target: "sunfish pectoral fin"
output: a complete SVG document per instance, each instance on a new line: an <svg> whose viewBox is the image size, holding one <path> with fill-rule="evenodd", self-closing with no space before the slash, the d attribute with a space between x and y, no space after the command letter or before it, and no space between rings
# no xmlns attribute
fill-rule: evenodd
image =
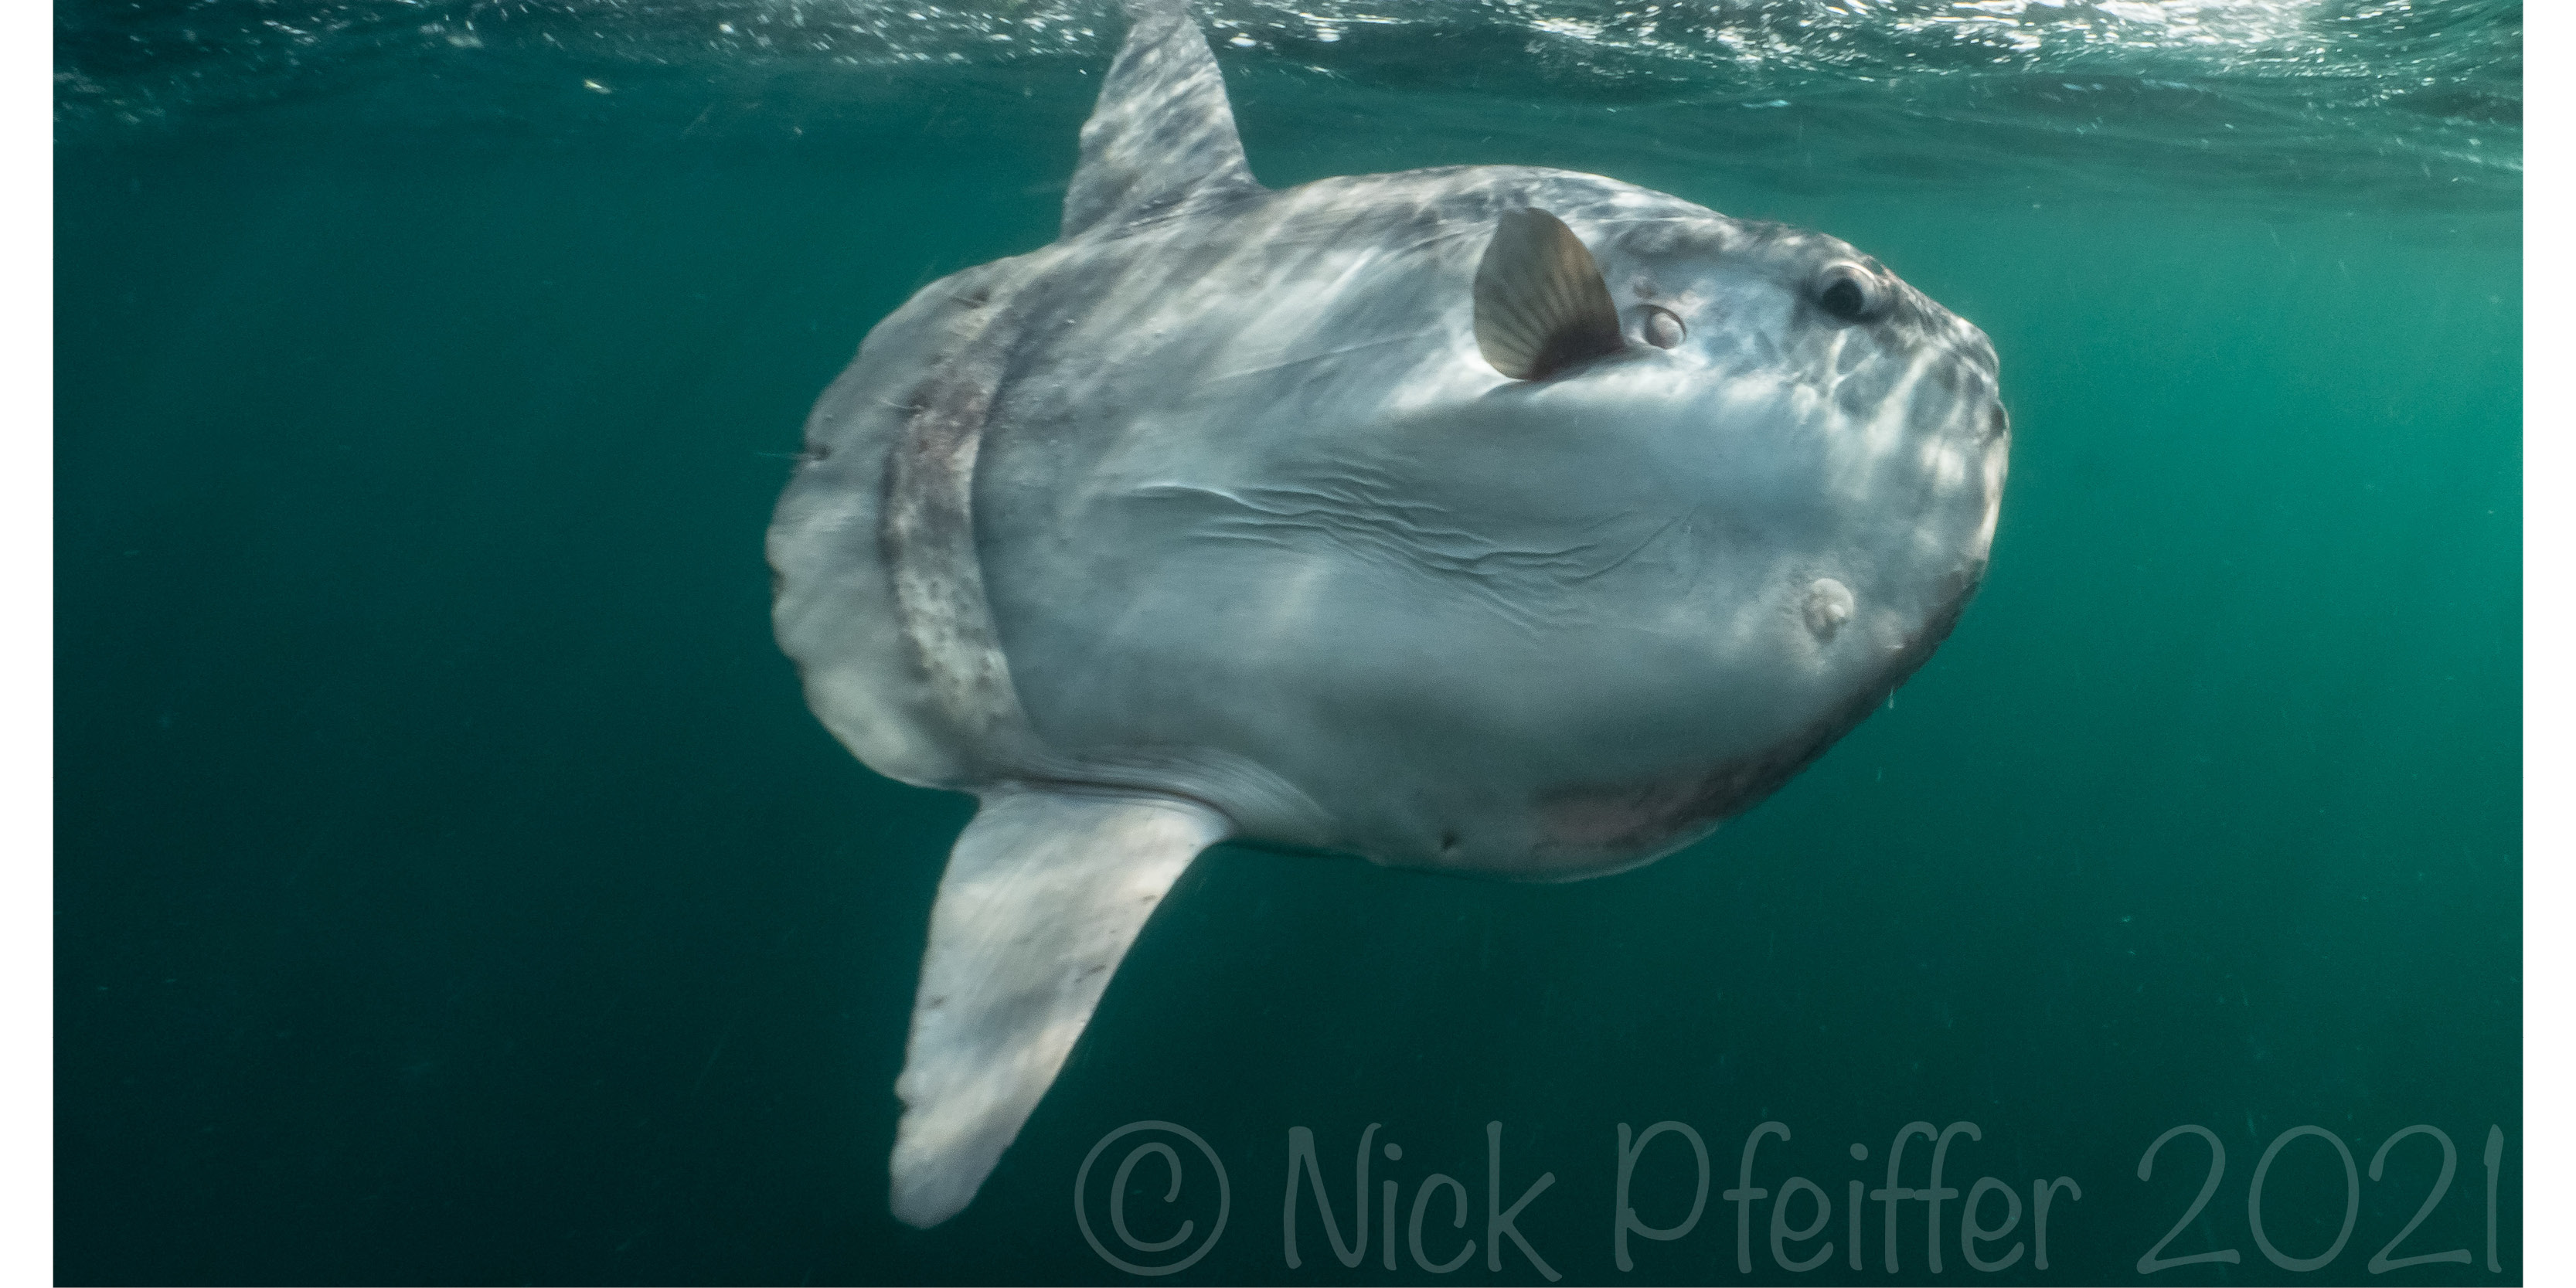
<svg viewBox="0 0 2576 1288"><path fill-rule="evenodd" d="M1184 0L1126 0L1131 26L1080 137L1081 160L1068 188L1059 235L1068 239L1100 226L1173 206L1200 192L1260 191L1247 166L1221 73Z"/></svg>
<svg viewBox="0 0 2576 1288"><path fill-rule="evenodd" d="M1210 808L1180 798L1013 786L989 791L953 849L936 901L898 1094L905 1105L891 1160L891 1209L898 1220L926 1229L967 1206L1050 1085L1085 1027L1118 964L1155 908L1198 852L1232 832L1231 824Z"/></svg>
<svg viewBox="0 0 2576 1288"><path fill-rule="evenodd" d="M1625 345L1614 303L1598 265L1581 239L1553 214L1535 207L1504 212L1479 263L1473 283L1473 331L1483 358L1501 374L1518 380L1539 380L1581 361L1622 351Z"/></svg>

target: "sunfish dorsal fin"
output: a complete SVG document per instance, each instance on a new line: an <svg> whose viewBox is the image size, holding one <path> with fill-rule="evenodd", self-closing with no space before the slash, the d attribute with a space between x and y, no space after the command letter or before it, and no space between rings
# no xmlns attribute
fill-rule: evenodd
<svg viewBox="0 0 2576 1288"><path fill-rule="evenodd" d="M1227 820L1204 806L1177 798L1016 787L990 790L952 851L936 897L899 1094L905 1105L891 1161L891 1210L899 1220L926 1229L967 1206L1052 1082L1090 1018L1115 969L1155 907L1198 852L1233 831Z"/></svg>
<svg viewBox="0 0 2576 1288"><path fill-rule="evenodd" d="M1132 25L1080 136L1081 158L1066 197L1061 226L1063 238L1167 208L1195 195L1261 190L1248 170L1219 69L1184 0L1126 0Z"/></svg>

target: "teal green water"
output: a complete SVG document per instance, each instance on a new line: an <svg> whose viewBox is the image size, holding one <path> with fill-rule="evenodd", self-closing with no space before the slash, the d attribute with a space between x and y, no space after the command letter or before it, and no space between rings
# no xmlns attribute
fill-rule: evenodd
<svg viewBox="0 0 2576 1288"><path fill-rule="evenodd" d="M1224 848L1194 866L1135 947L1066 1071L971 1209L925 1233L884 1213L897 1071L932 887L970 802L874 777L816 726L768 635L761 536L808 406L874 322L933 276L1047 241L1106 33L1053 53L905 69L682 42L626 50L616 22L777 19L779 6L555 6L510 37L495 6L432 14L482 43L394 47L384 10L317 5L303 27L373 44L175 37L199 10L64 9L57 171L57 1271L64 1282L1124 1282L1076 1223L1075 1180L1095 1142L1138 1119L1189 1126L1228 1169L1222 1237L1172 1282L1544 1281L1515 1244L1489 1270L1487 1123L1503 1123L1500 1205L1552 1173L1516 1228L1564 1282L2520 1282L2519 62L2470 85L2460 66L2512 44L2513 6L2340 6L2390 33L2309 81L2205 70L2193 111L2149 101L2172 70L2140 53L2098 129L2044 91L2053 63L1876 103L1849 61L1778 62L1779 109L1761 70L1633 51L1571 66L1519 28L1555 10L1480 7L1439 57L1351 39L1220 44L1256 173L1267 183L1461 161L1564 164L1848 238L1993 336L2017 440L1990 580L1931 665L1819 763L1715 837L1638 872L1568 886L1516 887ZM1280 1231L1291 1127L1311 1128L1348 1239L1355 1149L1371 1123L1402 1228L1433 1172L1463 1181L1467 1228L1428 1190L1427 1259L1479 1240L1464 1269L1438 1277L1382 1229L1346 1268L1304 1200L1293 1269ZM1997 1177L2025 1211L1973 1267L1945 1204L1933 1275L1923 1202L1902 1204L1894 1274L1873 1200L1853 1270L1847 1185L1885 1188L1888 1144L1910 1122L1953 1125L1945 1186ZM2268 1147L2313 1124L2353 1154L2352 1232L2320 1270L2284 1269L2251 1229L2249 1185ZM1705 1140L1714 1177L1697 1227L1614 1260L1620 1129L1671 1120ZM2262 1239L2291 1263L2334 1247L2348 1210L2344 1161L2314 1133L2287 1138L2264 1173ZM1667 1133L1635 1162L1630 1202L1655 1227L1680 1220L1696 1185L1689 1146ZM1138 1242L1217 1218L1204 1172L1171 1201L1149 1156L1123 1207ZM2215 1193L2160 1253L2238 1255L2139 1274L2209 1170L2201 1137L2147 1146L2187 1123L2225 1146ZM1772 1194L1798 1174L1832 1205L1821 1230L1774 1250ZM2448 1189L2389 1256L2469 1255L2372 1273L2445 1168L2419 1123L2457 1148ZM1086 1178L1094 1237L1128 1259L1105 1215L1117 1143ZM1748 1134L1766 1120L1741 1249L1732 1188ZM2031 1183L2062 1177L2051 1206L2041 1271ZM1931 1142L1915 1139L1898 1188L1926 1186ZM2489 1129L2502 1137L2489 1270Z"/></svg>

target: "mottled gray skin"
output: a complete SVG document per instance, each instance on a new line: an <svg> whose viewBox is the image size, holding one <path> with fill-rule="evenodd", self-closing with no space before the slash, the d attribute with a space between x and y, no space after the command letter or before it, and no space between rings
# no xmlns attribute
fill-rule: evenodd
<svg viewBox="0 0 2576 1288"><path fill-rule="evenodd" d="M914 408L944 397L939 371L989 372L972 494L974 544L998 644L1036 743L996 763L893 774L945 786L1016 775L1150 787L1205 800L1254 840L1358 853L1381 862L1528 877L1577 876L1653 858L1753 804L1861 718L1930 654L1983 574L2008 440L1985 337L1889 275L1885 317L1845 324L1812 298L1828 265L1874 263L1835 238L1743 220L1601 177L1518 167L1475 167L1326 180L1283 192L1245 191L1188 212L1106 228L936 283L886 322L813 418L809 457L781 512L810 490L866 493ZM1525 205L1555 212L1589 245L1627 318L1668 307L1689 329L1673 350L1646 345L1544 382L1503 379L1477 356L1469 284L1498 214ZM1827 635L1809 628L1805 600L1824 577L1850 589L1853 615Z"/></svg>
<svg viewBox="0 0 2576 1288"><path fill-rule="evenodd" d="M1150 911L1202 847L1224 837L1452 872L1550 881L1614 870L1669 852L1759 801L1885 699L1944 638L1985 570L2008 454L1993 351L1982 334L1832 237L1738 219L1599 176L1519 167L1461 167L1262 189L1246 169L1216 65L1178 0L1129 0L1136 21L1085 130L1059 242L935 282L879 325L817 407L769 536L779 637L824 724L878 772L982 798L942 877L900 1091L907 1106L891 1164L895 1215L927 1227L963 1208L1041 1099ZM1582 327L1544 324L1568 282L1588 301ZM1556 274L1518 271L1539 248Z"/></svg>

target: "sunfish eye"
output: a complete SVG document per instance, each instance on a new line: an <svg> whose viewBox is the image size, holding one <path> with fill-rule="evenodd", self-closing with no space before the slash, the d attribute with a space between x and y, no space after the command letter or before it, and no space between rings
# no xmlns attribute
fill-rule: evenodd
<svg viewBox="0 0 2576 1288"><path fill-rule="evenodd" d="M1839 263L1827 268L1820 277L1816 299L1819 306L1831 315L1845 322L1860 322L1875 319L1883 310L1886 294L1875 278L1855 264Z"/></svg>
<svg viewBox="0 0 2576 1288"><path fill-rule="evenodd" d="M1640 336L1646 342L1661 349L1673 349L1687 336L1687 327L1674 312L1660 306L1650 304L1642 307L1640 325Z"/></svg>

